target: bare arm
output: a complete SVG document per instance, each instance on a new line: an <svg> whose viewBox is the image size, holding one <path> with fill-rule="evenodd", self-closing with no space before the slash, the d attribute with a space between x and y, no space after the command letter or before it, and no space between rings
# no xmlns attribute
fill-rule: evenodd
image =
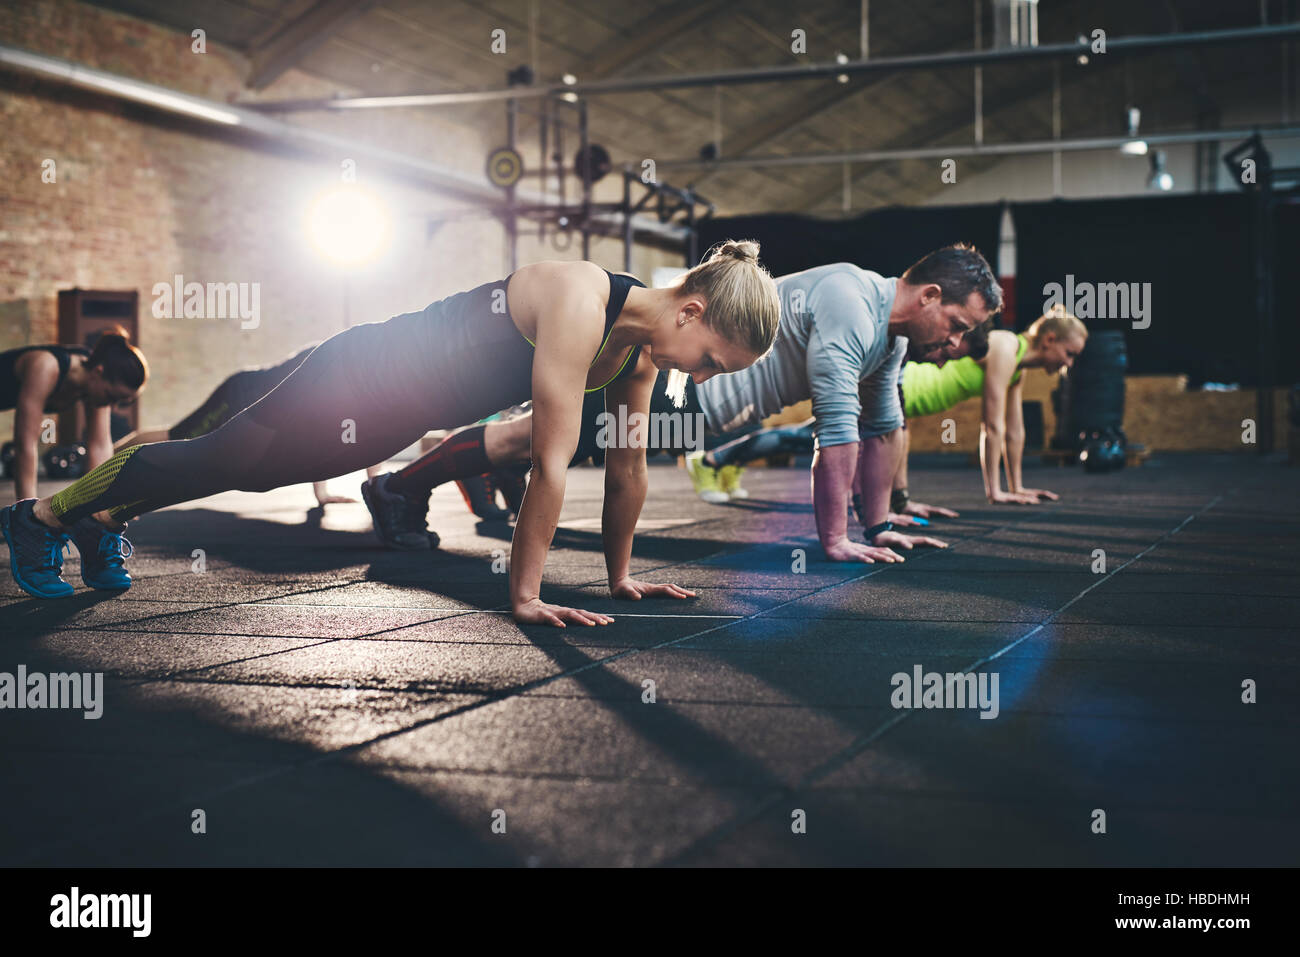
<svg viewBox="0 0 1300 957"><path fill-rule="evenodd" d="M891 482L891 490L898 489L905 489L908 485L907 468L907 449L908 443L905 429L902 449L898 454L896 467ZM859 403L863 410L870 408L872 404L874 396L871 377L864 377L859 383ZM859 467L853 483L853 492L862 495L862 467L860 459ZM865 420L860 420L860 428L866 424Z"/></svg>
<svg viewBox="0 0 1300 957"><path fill-rule="evenodd" d="M110 459L114 451L111 435L111 407L103 406L96 408L85 405L85 411L87 426L87 472Z"/></svg>
<svg viewBox="0 0 1300 957"><path fill-rule="evenodd" d="M1008 489L1013 492L1022 492L1022 462L1025 439L1022 399L1022 382L1018 380L1010 389L1007 396L1005 413L1006 435L1006 468Z"/></svg>
<svg viewBox="0 0 1300 957"><path fill-rule="evenodd" d="M901 427L883 435L862 438L859 468L862 487L863 521L868 529L886 521L891 521L890 500L893 488L893 479L898 475L899 461L905 458L907 447L907 432ZM879 550L888 551L891 546L909 550L918 545L946 548L948 544L938 539L926 536L905 534L892 530L877 532L867 543Z"/></svg>
<svg viewBox="0 0 1300 957"><path fill-rule="evenodd" d="M909 484L907 468L908 460L908 453L910 449L910 434L907 429L902 429L902 448L899 455L898 463L891 486L892 490L903 490L908 488Z"/></svg>
<svg viewBox="0 0 1300 957"><path fill-rule="evenodd" d="M888 436L864 441L818 448L814 458L812 476L814 510L819 539L828 558L836 561L897 562L903 559L888 548L851 542L847 536L847 507L855 470L859 470L865 521L879 514L872 525L885 520L892 476L896 466L895 451L886 441Z"/></svg>
<svg viewBox="0 0 1300 957"><path fill-rule="evenodd" d="M986 496L989 502L1027 504L1028 497L1003 490L1001 486L1001 464L1005 453L1007 402L1007 393L1016 364L1014 336L990 335L989 350L983 362L985 374L983 392L983 413L980 441L980 456Z"/></svg>
<svg viewBox="0 0 1300 957"><path fill-rule="evenodd" d="M903 427L901 440L902 447L898 455L898 464L894 473L891 485L891 504L890 519L897 525L918 525L914 517L928 519L934 515L943 515L949 517L957 517L958 513L949 509L908 500L901 514L895 514L892 500L895 493L907 492L909 483L908 472L908 456L910 448L910 432ZM860 382L860 400L864 409L869 407L871 399L867 387L871 380L869 376ZM862 468L860 464L853 490L855 494L861 495L861 480Z"/></svg>
<svg viewBox="0 0 1300 957"><path fill-rule="evenodd" d="M1036 501L1041 498L1055 501L1060 499L1057 494L1049 490L1025 487L1022 480L1022 466L1025 434L1023 420L1022 387L1023 378L1012 386L1008 396L1007 419L1007 471L1009 488L1014 494L1028 496Z"/></svg>
<svg viewBox="0 0 1300 957"><path fill-rule="evenodd" d="M863 500L864 522L879 511L880 517L873 522L883 521L888 508L890 486L897 463L893 448L881 459L866 451L865 446L879 444L878 440L858 441L864 407L876 415L881 405L870 390L885 390L887 401L897 401L887 376L862 376L874 328L860 292L850 281L824 283L816 288L809 307L819 317L807 343L806 367L818 440L811 475L815 522L820 542L829 559L837 561L901 561L901 557L888 549L851 542L847 536L847 515L852 491L858 490ZM870 401L863 403L865 389Z"/></svg>
<svg viewBox="0 0 1300 957"><path fill-rule="evenodd" d="M602 533L609 584L612 590L620 580L627 578L635 529L644 501L648 485L645 448L628 448L615 441L606 451L604 466L605 491L602 516ZM636 374L628 379L614 383L605 390L606 412L617 420L620 405L626 407L625 420L631 423L633 414L648 415L651 392L655 384L657 371L647 357L641 357Z"/></svg>
<svg viewBox="0 0 1300 957"><path fill-rule="evenodd" d="M614 598L637 600L643 597L662 597L685 598L694 597L695 593L671 584L655 584L635 579L628 573L635 529L644 501L648 485L645 447L633 448L614 443L606 452L604 467L605 491L602 518L602 531L610 591ZM635 374L628 378L614 383L605 390L606 411L618 419L619 406L627 407L625 419L631 423L634 412L648 415L652 391L656 384L657 370L648 357L641 356Z"/></svg>
<svg viewBox="0 0 1300 957"><path fill-rule="evenodd" d="M588 625L608 623L609 617L575 609L548 605L539 598L543 569L563 505L567 468L579 441L584 390L590 360L600 349L604 307L601 288L588 270L598 269L585 263L560 264L544 263L519 269L511 283L518 283L511 303L537 316L532 381L532 474L516 525L511 554L510 595L515 621L564 627L567 621Z"/></svg>
<svg viewBox="0 0 1300 957"><path fill-rule="evenodd" d="M847 540L847 508L853 485L860 444L855 442L826 447L819 444L814 456L811 478L815 521L820 542L828 553L839 543Z"/></svg>
<svg viewBox="0 0 1300 957"><path fill-rule="evenodd" d="M37 465L40 433L46 404L58 382L58 362L49 352L35 351L20 356L17 371L21 378L21 386L16 406L14 438L15 446L15 493L18 500L37 497Z"/></svg>

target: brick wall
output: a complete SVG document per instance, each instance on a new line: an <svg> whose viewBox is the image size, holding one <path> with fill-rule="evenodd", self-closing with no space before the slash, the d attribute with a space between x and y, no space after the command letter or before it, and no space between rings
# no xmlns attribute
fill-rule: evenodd
<svg viewBox="0 0 1300 957"><path fill-rule="evenodd" d="M140 401L143 426L158 427L177 422L235 369L275 361L352 323L381 320L506 273L502 228L492 219L448 222L429 236L429 219L461 205L415 184L386 181L360 163L356 178L381 196L393 213L391 251L371 267L347 275L322 263L306 245L302 219L311 197L339 179L340 157L304 157L215 134L214 129L16 74L0 72L0 349L56 340L56 291L71 287L139 291L141 304L141 345L152 363L153 377ZM41 0L7 6L0 23L0 41L220 102L243 96L247 64L241 55L209 41L206 54L194 54L187 34L70 0ZM402 110L343 116L305 115L292 121L415 155L432 156L442 165L477 173L501 130L458 126L453 113ZM262 321L258 329L241 330L236 319L156 319L150 314L155 283L170 283L177 273L188 281L260 283ZM332 95L337 85L291 70L261 94L269 99ZM655 265L678 263L675 255L638 248L633 270L647 278ZM614 270L622 267L622 244L604 239L593 244L593 258ZM566 252L521 242L520 259L578 259L579 244ZM42 183L42 161L54 160L58 182ZM12 413L0 413L0 434L12 435Z"/></svg>

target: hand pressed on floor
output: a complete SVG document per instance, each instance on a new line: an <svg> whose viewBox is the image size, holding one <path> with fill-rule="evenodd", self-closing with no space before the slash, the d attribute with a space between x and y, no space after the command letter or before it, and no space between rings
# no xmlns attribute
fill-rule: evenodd
<svg viewBox="0 0 1300 957"><path fill-rule="evenodd" d="M611 584L610 588L612 596L617 599L628 600L639 600L645 597L665 597L683 599L697 597L695 592L673 584L658 584L645 582L630 578L625 578Z"/></svg>
<svg viewBox="0 0 1300 957"><path fill-rule="evenodd" d="M609 624L613 621L612 617L601 614L564 606L552 605L535 598L514 608L512 614L515 621L521 624L549 625L555 627L566 627L568 622L589 626Z"/></svg>

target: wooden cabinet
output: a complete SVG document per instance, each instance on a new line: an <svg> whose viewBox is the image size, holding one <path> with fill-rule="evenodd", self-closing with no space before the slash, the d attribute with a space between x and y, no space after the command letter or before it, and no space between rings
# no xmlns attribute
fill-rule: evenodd
<svg viewBox="0 0 1300 957"><path fill-rule="evenodd" d="M119 325L128 332L133 344L140 346L137 291L112 291L72 289L58 292L58 343L64 345L81 345L91 349L100 331ZM61 445L84 441L86 424L83 407L79 403L74 411L59 415L58 438ZM113 409L115 433L122 429L129 431L139 428L138 405L133 405L125 410Z"/></svg>

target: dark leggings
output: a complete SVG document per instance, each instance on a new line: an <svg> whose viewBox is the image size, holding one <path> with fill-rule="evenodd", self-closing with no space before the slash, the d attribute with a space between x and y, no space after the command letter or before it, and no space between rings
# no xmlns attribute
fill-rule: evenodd
<svg viewBox="0 0 1300 957"><path fill-rule="evenodd" d="M52 510L65 526L104 509L118 520L229 490L266 491L287 485L317 481L362 469L390 457L420 439L438 416L427 358L401 356L401 345L380 334L385 324L360 325L325 342L268 394L215 431L197 438L127 448L54 497Z"/></svg>
<svg viewBox="0 0 1300 957"><path fill-rule="evenodd" d="M263 389L261 393L241 401L237 394L242 391L237 387L246 373L240 372L230 377L217 387L201 406L168 431L168 440L179 440L199 437L213 431L230 420L235 415L270 389Z"/></svg>
<svg viewBox="0 0 1300 957"><path fill-rule="evenodd" d="M314 347L308 347L287 360L270 367L238 371L229 377L218 386L199 408L168 431L168 439L173 440L196 438L215 430L268 393L304 361Z"/></svg>
<svg viewBox="0 0 1300 957"><path fill-rule="evenodd" d="M757 430L711 450L709 454L717 467L745 464L755 459L775 454L811 454L814 450L813 419L796 426L779 426Z"/></svg>
<svg viewBox="0 0 1300 957"><path fill-rule="evenodd" d="M486 453L485 440L486 424L476 424L454 431L437 446L391 476L385 486L386 491L411 497L428 497L434 488L445 482L482 475L491 471L493 467Z"/></svg>

